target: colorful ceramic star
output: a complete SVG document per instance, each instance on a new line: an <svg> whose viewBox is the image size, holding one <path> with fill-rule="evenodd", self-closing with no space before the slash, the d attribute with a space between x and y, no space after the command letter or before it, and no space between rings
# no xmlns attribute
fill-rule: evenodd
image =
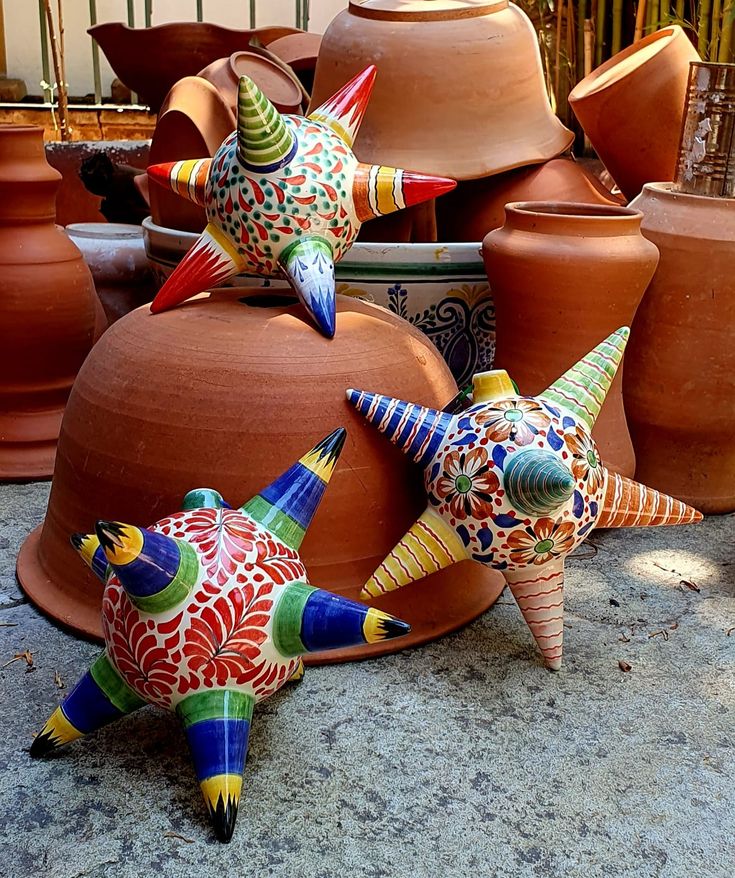
<svg viewBox="0 0 735 878"><path fill-rule="evenodd" d="M98 521L95 534L75 535L71 541L91 568L105 583L102 614L106 649L52 715L31 746L31 756L42 756L149 703L177 713L183 724L204 798L218 838L228 842L234 830L253 707L299 673L304 653L374 642L406 634L410 626L390 615L309 585L298 550L335 466L346 432L339 428L239 510L230 508L216 490L200 489L187 493L182 510L145 529L117 522Z"/></svg>
<svg viewBox="0 0 735 878"><path fill-rule="evenodd" d="M472 407L453 415L374 393L347 390L348 399L364 416L423 468L429 506L363 587L364 598L384 594L468 558L501 570L550 669L559 669L562 657L564 558L589 535L593 527L624 527L684 524L701 520L701 514L683 503L606 469L590 434L623 355L629 332L626 327L615 332L537 397L520 397L505 370L475 374Z"/></svg>
<svg viewBox="0 0 735 878"><path fill-rule="evenodd" d="M307 118L280 114L252 81L244 75L239 82L238 129L227 138L213 158L149 166L149 177L206 208L208 223L201 236L160 290L150 309L161 312L241 272L269 277L285 276L325 336L335 335L335 296L334 265L352 245L363 222L433 198L456 187L456 181L359 163L351 149L365 112L376 75L375 66L368 67Z"/></svg>

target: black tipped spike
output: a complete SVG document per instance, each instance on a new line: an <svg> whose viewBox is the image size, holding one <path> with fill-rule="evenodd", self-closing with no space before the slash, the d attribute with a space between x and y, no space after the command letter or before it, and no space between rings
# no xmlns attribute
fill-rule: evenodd
<svg viewBox="0 0 735 878"><path fill-rule="evenodd" d="M76 532L71 534L70 539L71 544L75 550L80 551L83 543L83 541L87 534Z"/></svg>
<svg viewBox="0 0 735 878"><path fill-rule="evenodd" d="M120 538L124 532L124 526L118 522L99 520L95 526L95 530L102 546L106 550L114 551L122 545Z"/></svg>
<svg viewBox="0 0 735 878"><path fill-rule="evenodd" d="M40 732L32 742L29 752L32 758L41 758L47 755L57 749L59 745L52 732Z"/></svg>
<svg viewBox="0 0 735 878"><path fill-rule="evenodd" d="M391 616L387 616L379 620L378 625L384 639L390 639L408 634L411 629L411 625L402 620Z"/></svg>
<svg viewBox="0 0 735 878"><path fill-rule="evenodd" d="M221 794L218 798L215 809L209 807L209 811L215 834L218 840L225 843L230 843L234 831L238 809L238 803L232 797L228 796L226 804Z"/></svg>

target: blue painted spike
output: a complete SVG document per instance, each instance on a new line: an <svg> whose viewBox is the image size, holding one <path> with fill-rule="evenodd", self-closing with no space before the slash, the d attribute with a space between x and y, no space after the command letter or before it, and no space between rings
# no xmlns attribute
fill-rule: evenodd
<svg viewBox="0 0 735 878"><path fill-rule="evenodd" d="M373 424L404 452L421 465L425 465L431 460L443 441L452 423L453 415L379 394L349 389L346 397L364 417Z"/></svg>
<svg viewBox="0 0 735 878"><path fill-rule="evenodd" d="M177 574L181 563L181 549L178 541L163 534L115 522L99 521L96 526L96 531L108 562L115 571L126 591L133 597L148 597L162 592L172 581Z"/></svg>
<svg viewBox="0 0 735 878"><path fill-rule="evenodd" d="M317 589L311 593L304 607L301 622L300 638L307 651L315 652L353 646L365 643L371 643L407 634L410 630L410 626L401 620L354 601L323 590Z"/></svg>
<svg viewBox="0 0 735 878"><path fill-rule="evenodd" d="M331 246L325 241L319 238L304 238L288 247L281 256L279 264L303 304L322 333L329 338L334 337L336 326L336 307L334 265Z"/></svg>

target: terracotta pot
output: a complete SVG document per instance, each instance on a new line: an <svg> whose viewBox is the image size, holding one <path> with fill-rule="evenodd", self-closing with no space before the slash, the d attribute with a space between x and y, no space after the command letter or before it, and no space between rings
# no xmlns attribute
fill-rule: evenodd
<svg viewBox="0 0 735 878"><path fill-rule="evenodd" d="M322 34L307 32L306 33L292 34L280 38L268 44L268 50L279 57L282 61L290 66L296 74L307 92L311 93L313 89L314 74L322 39Z"/></svg>
<svg viewBox="0 0 735 878"><path fill-rule="evenodd" d="M476 371L483 371L492 368L495 333L494 309L478 243L450 244L362 243L358 241L335 266L336 291L341 294L359 298L382 306L404 318L426 334L444 357L460 387L466 385ZM158 227L148 217L143 224L146 251L152 267L162 284L197 239L196 235ZM251 275L237 275L231 282L234 287L290 289L285 281L271 281Z"/></svg>
<svg viewBox="0 0 735 878"><path fill-rule="evenodd" d="M92 274L97 294L103 307L109 325L140 305L151 301L157 289L155 279L147 260L141 226L113 223L76 223L66 227L65 231L81 252Z"/></svg>
<svg viewBox="0 0 735 878"><path fill-rule="evenodd" d="M324 34L317 64L311 107L316 107L349 78L370 63L378 64L378 78L355 145L360 161L387 164L461 180L481 177L555 157L570 145L574 137L552 113L546 94L536 33L526 14L513 4L483 0L355 0L333 20Z"/></svg>
<svg viewBox="0 0 735 878"><path fill-rule="evenodd" d="M302 31L288 27L265 27L252 30L236 30L205 22L175 22L147 28L131 28L120 22L109 22L89 28L87 32L97 41L114 71L121 81L137 94L140 101L156 112L170 89L180 79L193 75L210 63L247 47L253 37L266 46L275 39Z"/></svg>
<svg viewBox="0 0 735 878"><path fill-rule="evenodd" d="M171 89L161 107L151 144L149 165L195 158L212 157L223 142L236 128L236 120L226 100L211 83L201 77L189 76L178 81ZM159 225L200 233L206 225L206 210L163 186L152 186L148 189L152 216Z"/></svg>
<svg viewBox="0 0 735 878"><path fill-rule="evenodd" d="M503 225L506 203L518 201L561 201L601 205L621 203L591 172L571 158L557 158L539 165L507 172L484 179L462 182L454 191L439 198L436 203L438 239L442 241L481 241L487 233Z"/></svg>
<svg viewBox="0 0 735 878"><path fill-rule="evenodd" d="M229 57L216 60L200 71L197 75L215 86L235 117L237 112L238 89L240 77L245 74L250 77L281 113L301 113L303 95L300 83L294 74L288 72L268 58L252 50L232 53Z"/></svg>
<svg viewBox="0 0 735 878"><path fill-rule="evenodd" d="M47 478L52 472L62 414L76 374L93 343L97 311L101 311L90 273L78 249L54 222L54 201L62 176L45 161L42 127L0 125L0 479Z"/></svg>
<svg viewBox="0 0 735 878"><path fill-rule="evenodd" d="M490 233L483 242L483 254L496 306L496 368L506 368L524 394L538 395L566 371L569 363L582 358L589 350L621 326L630 326L641 298L655 270L659 258L656 248L640 234L641 212L620 206L597 206L563 203L527 202L506 205L506 225ZM635 459L623 409L621 365L611 387L592 433L607 467L629 477L635 472Z"/></svg>
<svg viewBox="0 0 735 878"><path fill-rule="evenodd" d="M99 517L146 525L177 508L189 488L213 486L232 504L243 503L334 428L343 424L348 430L347 442L324 499L300 550L312 582L353 598L381 560L420 512L423 492L420 472L356 413L345 399L345 388L360 382L440 408L457 391L448 369L426 338L398 317L369 304L338 296L337 333L332 341L313 331L295 300L222 289L157 316L144 307L122 318L105 334L80 373L64 421L46 522L24 543L17 570L24 589L41 608L75 630L99 637L101 583L80 564L68 540L72 531L88 531ZM497 597L503 584L498 572L477 570L469 563L463 571L446 572L377 605L410 621L414 629L400 646L386 642L370 650L370 655L433 639L481 614ZM340 651L326 659L332 661L348 656Z"/></svg>
<svg viewBox="0 0 735 878"><path fill-rule="evenodd" d="M624 388L626 409L637 457L636 477L692 504L707 514L735 511L735 274L735 199L712 198L673 192L670 184L648 184L632 205L643 212L642 232L660 249L661 261L636 316L626 358Z"/></svg>
<svg viewBox="0 0 735 878"><path fill-rule="evenodd" d="M611 58L579 83L569 95L569 102L576 116L601 159L628 200L636 196L647 181L673 180L676 166L679 138L682 122L690 62L699 60L699 56L685 33L679 26L673 25L649 35Z"/></svg>

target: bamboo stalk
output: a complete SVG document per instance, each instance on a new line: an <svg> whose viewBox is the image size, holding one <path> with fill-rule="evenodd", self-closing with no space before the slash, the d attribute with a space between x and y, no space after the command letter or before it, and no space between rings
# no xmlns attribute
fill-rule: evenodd
<svg viewBox="0 0 735 878"><path fill-rule="evenodd" d="M732 49L732 44L733 30L735 26L735 0L725 0L725 3L722 16L721 37L719 43L717 61L724 63L733 62Z"/></svg>
<svg viewBox="0 0 735 878"><path fill-rule="evenodd" d="M634 35L634 43L642 39L646 15L647 0L639 0L636 11Z"/></svg>
<svg viewBox="0 0 735 878"><path fill-rule="evenodd" d="M675 16L676 20L680 23L684 21L685 7L685 0L676 0L675 9Z"/></svg>
<svg viewBox="0 0 735 878"><path fill-rule="evenodd" d="M576 78L579 82L584 76L584 62L585 40L585 21L588 13L587 4L587 0L577 0L576 47Z"/></svg>
<svg viewBox="0 0 735 878"><path fill-rule="evenodd" d="M622 47L622 33L623 11L623 0L613 0L612 7L612 30L611 51L613 55L618 53Z"/></svg>
<svg viewBox="0 0 735 878"><path fill-rule="evenodd" d="M708 56L708 60L713 61L717 60L722 15L721 0L713 0L711 32Z"/></svg>
<svg viewBox="0 0 735 878"><path fill-rule="evenodd" d="M697 36L698 40L697 48L700 55L705 60L707 56L711 16L711 0L700 0L699 9L699 20Z"/></svg>
<svg viewBox="0 0 735 878"><path fill-rule="evenodd" d="M44 0L44 5L47 25L51 46L51 53L57 89L60 135L63 142L71 141L71 132L68 119L68 101L66 84L63 78L62 65L60 58L59 43L51 6L51 0Z"/></svg>
<svg viewBox="0 0 735 878"><path fill-rule="evenodd" d="M599 66L603 60L603 52L606 20L607 14L607 9L606 0L597 0L595 36L595 66Z"/></svg>
<svg viewBox="0 0 735 878"><path fill-rule="evenodd" d="M555 89L556 107L561 106L560 85L561 42L562 36L563 7L564 5L563 0L556 0L557 4L556 13L556 32L555 55Z"/></svg>

